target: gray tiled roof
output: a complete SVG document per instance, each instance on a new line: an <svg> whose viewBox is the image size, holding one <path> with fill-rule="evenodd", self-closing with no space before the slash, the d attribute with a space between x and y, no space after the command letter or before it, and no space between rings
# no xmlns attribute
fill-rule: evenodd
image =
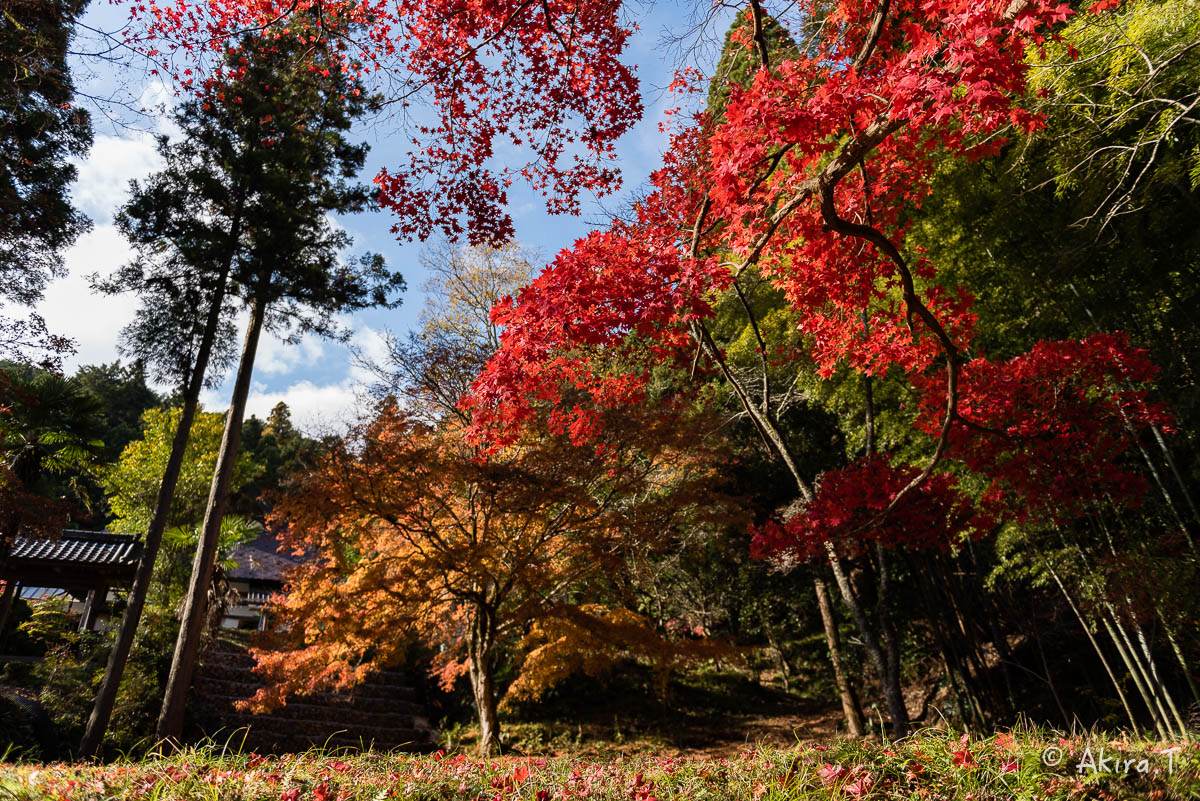
<svg viewBox="0 0 1200 801"><path fill-rule="evenodd" d="M280 583L288 570L298 564L301 560L288 552L279 550L280 546L273 533L265 532L256 539L237 546L230 555L236 566L228 572L228 578L235 580Z"/></svg>
<svg viewBox="0 0 1200 801"><path fill-rule="evenodd" d="M31 539L20 536L16 537L9 558L10 562L25 561L35 561L44 563L124 567L136 564L141 552L141 546L135 535L75 530L64 530L58 539Z"/></svg>

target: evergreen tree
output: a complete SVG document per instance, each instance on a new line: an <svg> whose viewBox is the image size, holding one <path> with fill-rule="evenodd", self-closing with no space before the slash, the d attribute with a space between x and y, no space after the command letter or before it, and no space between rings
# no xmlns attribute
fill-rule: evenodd
<svg viewBox="0 0 1200 801"><path fill-rule="evenodd" d="M306 436L292 424L290 408L281 401L273 408L265 421L253 416L246 420L243 428L242 449L254 464L261 468L261 474L243 487L231 503L237 513L262 519L271 507L270 499L264 497L264 493L282 486L299 471L312 468L324 449L322 443Z"/></svg>
<svg viewBox="0 0 1200 801"><path fill-rule="evenodd" d="M358 83L343 73L331 57L327 69L294 69L296 60L324 47L299 37L300 20L290 20L290 35L276 37L274 30L248 38L228 51L223 65L198 98L182 106L177 121L185 136L179 144L161 143L167 169L135 189L120 224L138 247L138 259L101 286L110 291L141 291L144 311L125 335L126 352L144 354L159 375L185 376L183 412L164 478L135 587L82 750L95 754L109 716L123 659L137 624L135 601L144 599L187 436L210 356L220 362L230 351L230 305L240 301L250 308L250 320L198 548L159 731L177 736L212 577L216 546L238 449L241 425L258 339L264 327L295 336L307 332L340 336L334 315L391 302L404 283L373 254L347 265L339 256L351 237L330 222L329 215L362 211L370 205L372 192L354 180L368 149L345 138L353 121L369 111L369 102Z"/></svg>
<svg viewBox="0 0 1200 801"><path fill-rule="evenodd" d="M289 69L289 63L302 48L311 60L311 47L292 37L266 36L248 39L229 53L223 80L209 89L208 101L216 121L229 136L253 137L266 146L261 158L252 164L253 189L243 233L244 251L233 264L231 286L250 311L223 438L207 506L158 729L160 738L177 738L182 729L184 707L205 618L208 586L212 577L221 522L228 504L232 474L240 446L241 428L260 335L264 327L293 335L308 332L340 337L335 315L377 305L392 306L404 285L401 276L388 270L381 256L369 253L350 265L340 256L352 238L329 221L329 214L363 212L373 200L372 189L354 180L365 160L367 145L351 143L346 137L353 121L367 112L370 104L357 84L331 62L329 68L304 71Z"/></svg>
<svg viewBox="0 0 1200 801"><path fill-rule="evenodd" d="M31 304L40 298L47 280L63 272L61 253L90 223L70 202L68 190L77 173L70 160L85 155L93 138L88 114L73 105L74 88L66 61L67 50L76 18L81 14L88 0L9 0L0 7L0 302ZM33 317L28 321L0 320L0 356L19 356L22 346L34 345L62 351L67 345L62 339L45 338L40 318Z"/></svg>
<svg viewBox="0 0 1200 801"><path fill-rule="evenodd" d="M118 361L109 364L89 365L79 368L73 380L100 402L101 437L105 445L104 462L114 462L129 443L141 436L143 412L161 404L163 399L147 384L144 364L139 362L123 365Z"/></svg>

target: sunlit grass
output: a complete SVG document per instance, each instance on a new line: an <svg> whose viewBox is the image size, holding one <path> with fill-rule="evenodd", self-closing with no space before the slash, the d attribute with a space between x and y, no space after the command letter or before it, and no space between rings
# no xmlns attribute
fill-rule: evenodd
<svg viewBox="0 0 1200 801"><path fill-rule="evenodd" d="M0 765L0 799L28 800L191 799L242 801L379 801L386 799L532 799L623 799L627 801L725 799L776 801L807 799L1193 799L1200 798L1200 751L1195 744L1160 744L1101 734L1063 736L1031 728L974 739L941 730L927 730L894 744L839 740L790 748L748 749L730 760L644 756L612 758L503 756L487 759L468 754L407 755L360 751L318 749L275 758L237 751L236 742L210 743L171 754L99 765L8 763Z"/></svg>

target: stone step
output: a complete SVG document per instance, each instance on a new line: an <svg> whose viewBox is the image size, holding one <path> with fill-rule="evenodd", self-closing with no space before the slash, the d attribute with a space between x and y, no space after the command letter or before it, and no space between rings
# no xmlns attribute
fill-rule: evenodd
<svg viewBox="0 0 1200 801"><path fill-rule="evenodd" d="M248 657L242 661L209 655L202 664L202 671L212 674L223 673L233 675L253 677L261 682L261 678L253 671L254 661ZM405 671L396 669L384 669L368 674L358 686L363 687L401 687L407 690L411 689L409 677Z"/></svg>
<svg viewBox="0 0 1200 801"><path fill-rule="evenodd" d="M377 749L432 750L437 734L428 720L405 671L396 669L379 671L346 692L324 692L294 697L283 707L271 713L259 715L236 711L235 703L253 696L264 684L261 677L253 672L254 661L243 645L232 641L220 641L206 656L193 685L193 706L200 729L219 739L227 735L243 742L243 747L264 752L294 751L323 746L357 748L373 744Z"/></svg>
<svg viewBox="0 0 1200 801"><path fill-rule="evenodd" d="M237 647L227 643L218 642L205 653L204 661L225 662L248 666L252 666L256 663L247 648ZM370 675L378 677L396 678L407 681L407 671L402 667L381 668Z"/></svg>
<svg viewBox="0 0 1200 801"><path fill-rule="evenodd" d="M416 705L416 691L411 687L404 686L384 687L373 686L364 684L336 693L325 691L313 694L308 697L349 704L368 702L372 704L401 705ZM217 672L204 669L196 681L196 686L240 698L249 698L260 688L264 686L261 678L253 674L237 674L224 671Z"/></svg>
<svg viewBox="0 0 1200 801"><path fill-rule="evenodd" d="M421 714L421 707L409 703L405 709L383 709L376 707L365 709L343 704L315 703L310 698L288 700L285 706L259 716L288 720L304 719L325 720L339 725L407 728L429 728L429 723ZM224 716L227 712L240 714L234 705L241 697L205 692L204 696L206 705L210 704Z"/></svg>
<svg viewBox="0 0 1200 801"><path fill-rule="evenodd" d="M354 740L402 743L430 741L433 730L425 727L332 726L328 720L291 719L284 720L271 717L236 713L222 717L223 728L234 730L247 727L254 736L280 736L297 737L317 743L330 736L347 736Z"/></svg>

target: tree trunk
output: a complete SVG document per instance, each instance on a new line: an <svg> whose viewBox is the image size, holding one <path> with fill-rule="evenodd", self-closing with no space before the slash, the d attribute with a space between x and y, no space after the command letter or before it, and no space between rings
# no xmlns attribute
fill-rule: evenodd
<svg viewBox="0 0 1200 801"><path fill-rule="evenodd" d="M184 710L205 622L208 590L212 581L221 523L227 505L234 467L239 450L242 425L258 343L264 319L266 303L259 294L253 301L230 407L227 413L225 426L196 553L163 703L157 726L157 735L160 740L178 740L182 733Z"/></svg>
<svg viewBox="0 0 1200 801"><path fill-rule="evenodd" d="M10 577L4 580L4 588L3 593L0 597L0 646L2 646L6 638L4 633L14 603L17 586L17 582Z"/></svg>
<svg viewBox="0 0 1200 801"><path fill-rule="evenodd" d="M910 730L910 726L897 671L889 670L886 658L874 630L854 591L842 562L831 543L825 542L826 548L839 590L858 628L873 667L879 677L884 698L892 725L892 736L898 738L906 736Z"/></svg>
<svg viewBox="0 0 1200 801"><path fill-rule="evenodd" d="M760 617L764 633L766 634L770 648L775 655L783 686L785 692L790 692L791 669L773 628L764 612ZM761 685L761 681L758 672L756 672L755 681Z"/></svg>
<svg viewBox="0 0 1200 801"><path fill-rule="evenodd" d="M840 647L840 639L827 588L823 579L818 576L814 578L814 587L830 654L830 658L847 726L851 734L856 737L864 736L865 728L860 703L852 683L846 674L842 665Z"/></svg>
<svg viewBox="0 0 1200 801"><path fill-rule="evenodd" d="M1194 700L1200 706L1200 691L1192 675L1191 667L1180 647L1176 637L1160 603L1155 602L1155 608L1166 636L1174 654L1180 665Z"/></svg>
<svg viewBox="0 0 1200 801"><path fill-rule="evenodd" d="M723 355L702 323L692 322L692 333L698 344L715 362L764 442L776 453L793 478L804 501L811 502L815 496L812 488L802 475L797 462L769 409L761 409L756 405L738 377L729 367ZM872 662L880 677L895 737L904 737L911 731L907 713L899 683L898 671L892 671L893 675L889 675L885 658L874 629L862 608L842 566L841 559L831 541L825 544L839 590L858 628Z"/></svg>
<svg viewBox="0 0 1200 801"><path fill-rule="evenodd" d="M487 756L499 752L500 746L492 661L493 633L491 615L484 609L477 609L472 623L469 646L469 675L480 727L479 751L481 755Z"/></svg>
<svg viewBox="0 0 1200 801"><path fill-rule="evenodd" d="M1150 715L1160 739L1166 741L1171 737L1169 727L1164 718L1161 704L1157 704L1148 685L1144 683L1140 669L1140 665L1135 665L1136 654L1132 654L1123 643L1110 621L1102 615L1098 616L1110 637L1118 654L1125 666Z"/></svg>
<svg viewBox="0 0 1200 801"><path fill-rule="evenodd" d="M892 715L894 732L897 737L907 735L910 723L901 685L899 648L898 639L891 621L890 598L890 580L884 547L881 542L875 541L879 575L877 586L877 598L875 618L882 635L886 660L885 698L890 693L895 693L895 700L888 698L889 711ZM897 710L902 714L902 718L897 717Z"/></svg>
<svg viewBox="0 0 1200 801"><path fill-rule="evenodd" d="M154 567L163 534L169 523L170 508L181 470L185 452L220 320L228 274L232 258L224 265L206 321L196 359L185 387L180 419L173 439L170 453L157 496L153 513L143 544L143 549L125 609L80 747L80 756L93 757L97 754L110 720L122 676L142 614L153 576Z"/></svg>

